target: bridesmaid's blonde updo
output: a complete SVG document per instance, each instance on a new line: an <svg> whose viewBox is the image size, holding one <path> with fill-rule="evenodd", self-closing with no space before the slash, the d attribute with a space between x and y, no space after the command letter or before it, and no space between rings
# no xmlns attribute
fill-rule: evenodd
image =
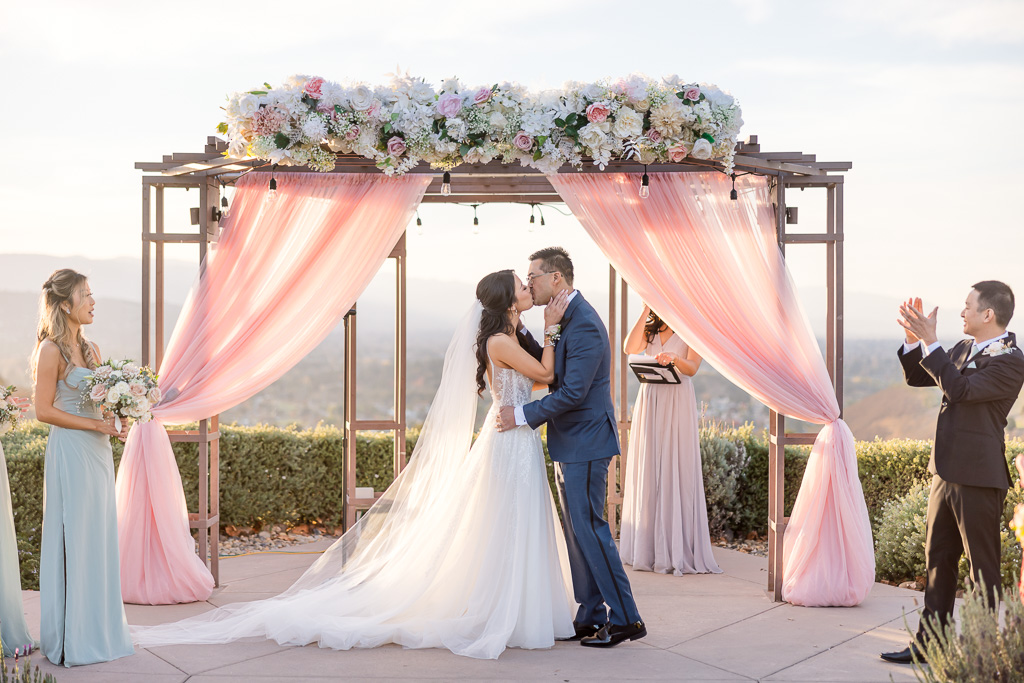
<svg viewBox="0 0 1024 683"><path fill-rule="evenodd" d="M37 327L37 343L32 356L32 373L35 378L40 348L44 341L49 340L58 346L66 359L72 358L75 345L80 348L89 368L96 367L91 347L79 326L77 335L73 335L70 320L71 309L76 291L81 290L87 281L87 277L71 269L60 269L55 271L43 285L39 303L39 319Z"/></svg>

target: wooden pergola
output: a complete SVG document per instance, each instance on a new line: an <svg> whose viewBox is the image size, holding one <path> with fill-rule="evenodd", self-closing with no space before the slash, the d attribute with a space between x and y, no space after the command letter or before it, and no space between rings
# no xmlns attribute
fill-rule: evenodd
<svg viewBox="0 0 1024 683"><path fill-rule="evenodd" d="M203 152L166 155L160 162L139 162L134 166L142 172L142 363L159 368L164 352L164 245L198 243L201 269L210 244L217 239L222 212L221 189L252 169L271 167L267 161L226 157L227 143L211 136ZM738 145L734 172L764 175L772 182L778 244L784 254L788 245L824 244L826 273L826 363L841 411L843 406L843 173L853 168L851 162L824 162L809 154L762 152L755 136ZM394 435L394 472L397 476L405 466L406 348L406 241L403 234L390 255L396 262L396 299L393 416L384 420L359 420L356 416L356 308L345 317L344 431L345 435L345 523L347 529L381 494L361 498L356 495L356 434L360 431L391 431ZM464 165L451 170L451 195L441 194L442 173L421 164L408 172L435 175L423 198L423 203L563 203L545 176L535 169L495 161L481 165ZM199 531L199 555L205 559L219 585L218 551L219 529L219 442L218 415L200 421L198 430L169 432L171 440L198 443L199 483L198 511L190 514L190 525ZM767 590L772 600L781 601L782 571L782 541L788 519L784 513L784 447L813 443L817 434L786 432L785 417L771 410L769 457L769 565ZM806 233L790 232L787 226L797 224L797 210L786 205L787 189L823 189L826 195L825 231ZM181 188L198 188L199 206L192 209L192 224L198 226L196 233L167 233L164 228L164 191ZM627 308L628 286L610 266L608 329L612 349L621 349L631 321ZM625 354L613 353L610 390L616 407L622 449L625 454L630 425ZM682 173L721 170L721 163L688 159L681 163L642 165L633 161L614 161L602 172L655 172ZM614 458L608 476L607 516L616 534L625 463L624 455ZM371 161L352 155L338 155L334 173L381 173ZM305 167L278 167L274 173L307 172ZM582 172L598 173L602 170L588 163ZM567 165L562 173L578 172Z"/></svg>

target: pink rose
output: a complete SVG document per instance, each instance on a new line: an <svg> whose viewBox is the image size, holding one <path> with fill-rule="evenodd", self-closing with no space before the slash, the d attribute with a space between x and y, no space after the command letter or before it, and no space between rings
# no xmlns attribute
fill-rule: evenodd
<svg viewBox="0 0 1024 683"><path fill-rule="evenodd" d="M137 383L132 382L129 386L129 392L133 397L140 398L144 397L146 394L146 389L144 385Z"/></svg>
<svg viewBox="0 0 1024 683"><path fill-rule="evenodd" d="M160 389L157 387L153 387L155 388L150 389L147 395L147 398L151 404L156 404L161 400L162 396Z"/></svg>
<svg viewBox="0 0 1024 683"><path fill-rule="evenodd" d="M533 146L533 138L521 130L516 135L513 140L514 146L523 151L529 151Z"/></svg>
<svg viewBox="0 0 1024 683"><path fill-rule="evenodd" d="M353 125L347 132L344 137L349 140L355 140L359 136L360 132L360 127L357 125Z"/></svg>
<svg viewBox="0 0 1024 683"><path fill-rule="evenodd" d="M323 78L315 77L306 82L304 89L304 93L314 99L320 99L322 95L322 87L325 82Z"/></svg>
<svg viewBox="0 0 1024 683"><path fill-rule="evenodd" d="M474 105L481 105L489 101L492 95L492 92L490 88L483 87L478 90L474 95L473 100Z"/></svg>
<svg viewBox="0 0 1024 683"><path fill-rule="evenodd" d="M684 98L694 102L698 101L700 96L700 88L697 86L689 86L684 89Z"/></svg>
<svg viewBox="0 0 1024 683"><path fill-rule="evenodd" d="M109 377L111 373L111 367L106 365L102 365L97 368L93 373L94 377L100 380L103 380Z"/></svg>
<svg viewBox="0 0 1024 683"><path fill-rule="evenodd" d="M682 161L689 153L687 147L682 143L680 143L668 149L668 154L670 161L678 163Z"/></svg>
<svg viewBox="0 0 1024 683"><path fill-rule="evenodd" d="M651 127L647 133L647 137L649 141L653 143L659 143L662 139L662 135L658 129Z"/></svg>
<svg viewBox="0 0 1024 683"><path fill-rule="evenodd" d="M89 399L95 403L102 403L107 395L107 388L102 384L97 384L91 389Z"/></svg>
<svg viewBox="0 0 1024 683"><path fill-rule="evenodd" d="M139 366L133 363L127 363L122 367L122 371L126 374L133 375L139 373Z"/></svg>
<svg viewBox="0 0 1024 683"><path fill-rule="evenodd" d="M367 110L367 116L371 118L376 118L379 114L381 110L381 102L378 100L373 100L370 106Z"/></svg>
<svg viewBox="0 0 1024 683"><path fill-rule="evenodd" d="M586 113L588 120L592 123L600 123L606 120L610 112L609 108L605 103L596 102L587 107Z"/></svg>
<svg viewBox="0 0 1024 683"><path fill-rule="evenodd" d="M404 141L401 137L395 136L388 140L386 147L388 153L393 157L398 157L406 151L406 145Z"/></svg>
<svg viewBox="0 0 1024 683"><path fill-rule="evenodd" d="M457 116L461 110L462 106L461 97L454 93L445 93L440 96L436 104L436 111L443 116L451 118Z"/></svg>

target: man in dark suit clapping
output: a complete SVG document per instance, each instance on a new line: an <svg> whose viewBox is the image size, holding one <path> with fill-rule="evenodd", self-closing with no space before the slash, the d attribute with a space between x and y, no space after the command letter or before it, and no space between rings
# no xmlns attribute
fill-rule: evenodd
<svg viewBox="0 0 1024 683"><path fill-rule="evenodd" d="M998 605L1001 549L1000 524L1004 501L1011 482L1005 456L1005 429L1007 417L1024 384L1024 356L1013 333L1005 331L1014 309L1014 295L1008 286L995 280L975 283L963 309L964 333L973 338L960 341L947 353L936 339L936 309L925 316L920 298L906 301L900 309L907 340L898 353L909 386L938 386L943 393L929 469L933 476L928 504L926 544L927 588L916 643L901 651L881 654L888 661L909 663L915 653L922 660L919 644L926 635L924 624L930 620L933 627L952 623L960 556L966 552L974 582L983 579L993 605Z"/></svg>

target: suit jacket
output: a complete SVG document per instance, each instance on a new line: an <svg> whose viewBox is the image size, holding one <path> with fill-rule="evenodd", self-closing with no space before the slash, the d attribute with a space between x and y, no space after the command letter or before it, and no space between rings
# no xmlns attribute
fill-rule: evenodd
<svg viewBox="0 0 1024 683"><path fill-rule="evenodd" d="M964 485L1008 489L1012 484L1005 456L1005 430L1008 415L1024 384L1024 354L1017 346L1015 334L1011 333L1003 341L1012 347L1012 353L995 356L984 355L984 351L971 357L972 339L959 341L948 354L941 348L923 357L921 345L904 355L902 347L898 352L908 386L938 386L942 391L943 397L938 417L929 471L946 481ZM973 362L976 367L967 367Z"/></svg>
<svg viewBox="0 0 1024 683"><path fill-rule="evenodd" d="M544 423L548 423L547 442L551 460L567 463L587 462L617 455L621 451L610 391L610 346L606 328L594 308L578 292L569 304L561 322L561 335L555 346L555 379L549 386L549 394L542 399L526 404L523 409L528 423L534 430ZM539 360L543 349L529 333L519 333L520 344Z"/></svg>

